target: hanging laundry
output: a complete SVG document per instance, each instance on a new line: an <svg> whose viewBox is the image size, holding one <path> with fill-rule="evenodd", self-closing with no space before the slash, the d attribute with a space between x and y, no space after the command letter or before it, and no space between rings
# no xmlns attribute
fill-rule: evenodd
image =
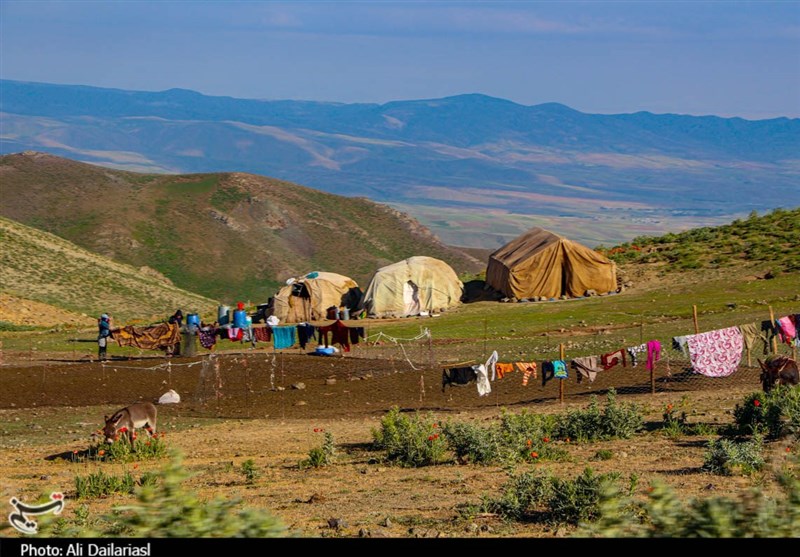
<svg viewBox="0 0 800 557"><path fill-rule="evenodd" d="M365 339L365 331L364 327L350 327L349 330L350 344L358 344L360 339Z"/></svg>
<svg viewBox="0 0 800 557"><path fill-rule="evenodd" d="M253 333L256 341L261 342L272 342L272 327L266 326L262 327L253 328Z"/></svg>
<svg viewBox="0 0 800 557"><path fill-rule="evenodd" d="M252 334L252 328L247 327L249 328L243 328L242 331L242 342L253 342L254 344L254 338Z"/></svg>
<svg viewBox="0 0 800 557"><path fill-rule="evenodd" d="M491 380L494 381L495 379L495 374L496 370L495 367L498 359L498 355L497 351L493 351L489 358L487 360L485 364L485 369L486 367L487 373L491 371Z"/></svg>
<svg viewBox="0 0 800 557"><path fill-rule="evenodd" d="M638 355L646 351L647 349L647 344L644 343L637 346L627 348L627 351L631 365L631 367L636 367L638 363Z"/></svg>
<svg viewBox="0 0 800 557"><path fill-rule="evenodd" d="M158 325L150 327L140 327L128 326L116 329L110 331L112 338L118 342L119 346L131 346L142 349L155 350L159 350L174 346L181 341L180 327L176 324L162 323Z"/></svg>
<svg viewBox="0 0 800 557"><path fill-rule="evenodd" d="M742 355L743 341L742 334L737 326L723 329L687 336L687 344L692 365L695 372L710 377L726 377L735 372L739 365Z"/></svg>
<svg viewBox="0 0 800 557"><path fill-rule="evenodd" d="M786 344L791 345L797 334L795 326L790 317L786 316L780 318L776 320L776 324L780 330L780 334L783 340Z"/></svg>
<svg viewBox="0 0 800 557"><path fill-rule="evenodd" d="M552 362L554 371L554 378L561 379L567 379L568 375L566 362L562 360L555 360Z"/></svg>
<svg viewBox="0 0 800 557"><path fill-rule="evenodd" d="M479 396L485 396L491 393L491 388L487 369L484 364L480 364L472 367L475 372L477 377L477 388Z"/></svg>
<svg viewBox="0 0 800 557"><path fill-rule="evenodd" d="M296 326L277 326L272 328L273 338L273 345L275 349L283 349L292 347L295 343L295 336Z"/></svg>
<svg viewBox="0 0 800 557"><path fill-rule="evenodd" d="M532 375L535 380L537 377L537 366L535 362L515 362L514 366L515 365L523 375L522 382L522 386L527 386L529 379Z"/></svg>
<svg viewBox="0 0 800 557"><path fill-rule="evenodd" d="M510 363L496 363L495 366L497 377L497 379L503 379L504 376L515 371L514 364Z"/></svg>
<svg viewBox="0 0 800 557"><path fill-rule="evenodd" d="M315 327L307 323L301 323L297 325L297 330L298 342L300 345L301 349L305 349L308 341L314 339Z"/></svg>
<svg viewBox="0 0 800 557"><path fill-rule="evenodd" d="M232 341L241 341L243 337L243 330L240 328L229 328L227 331L228 339Z"/></svg>
<svg viewBox="0 0 800 557"><path fill-rule="evenodd" d="M324 343L325 347L331 346L328 340L328 336L330 333L331 343L335 344L337 343L341 345L344 352L349 352L350 348L349 327L343 324L340 320L336 320L333 324L318 328L320 342Z"/></svg>
<svg viewBox="0 0 800 557"><path fill-rule="evenodd" d="M761 322L761 334L766 340L766 345L764 355L769 354L770 350L770 346L774 337L778 336L778 331L774 323L770 320L766 320Z"/></svg>
<svg viewBox="0 0 800 557"><path fill-rule="evenodd" d="M542 374L542 388L546 385L548 381L554 378L555 371L552 361L543 361L541 366Z"/></svg>
<svg viewBox="0 0 800 557"><path fill-rule="evenodd" d="M626 353L624 349L619 349L611 353L605 354L601 356L601 362L604 370L610 369L621 363L625 368L626 364Z"/></svg>
<svg viewBox="0 0 800 557"><path fill-rule="evenodd" d="M677 351L680 351L688 359L689 355L687 344L687 336L677 336L672 338L672 348Z"/></svg>
<svg viewBox="0 0 800 557"><path fill-rule="evenodd" d="M647 344L647 355L646 368L649 372L654 369L655 362L659 361L660 358L661 346L660 342L657 340L650 340Z"/></svg>
<svg viewBox="0 0 800 557"><path fill-rule="evenodd" d="M207 328L203 328L199 330L199 341L202 347L209 350L213 349L216 343L217 335L217 330L212 327Z"/></svg>
<svg viewBox="0 0 800 557"><path fill-rule="evenodd" d="M466 367L459 367L444 369L442 376L442 392L444 392L446 386L450 385L451 386L455 385L460 386L466 385L474 381L477 381L477 374L471 365Z"/></svg>
<svg viewBox="0 0 800 557"><path fill-rule="evenodd" d="M577 377L578 383L581 383L583 378L588 378L590 383L594 381L598 373L606 370L600 362L598 356L588 356L586 357L575 358L571 360L570 366L578 373Z"/></svg>

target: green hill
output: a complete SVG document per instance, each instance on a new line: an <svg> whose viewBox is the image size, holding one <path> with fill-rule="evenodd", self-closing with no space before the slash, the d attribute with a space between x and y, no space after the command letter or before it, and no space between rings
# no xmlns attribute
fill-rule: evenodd
<svg viewBox="0 0 800 557"><path fill-rule="evenodd" d="M95 317L104 312L110 313L120 322L136 319L145 320L165 317L178 308L207 315L214 314L216 303L212 300L175 287L166 279L149 269L139 269L113 261L85 250L61 238L4 218L0 217L0 290L4 295L48 305L78 315L82 313ZM38 304L34 304L37 311L48 311ZM68 321L57 317L56 321Z"/></svg>
<svg viewBox="0 0 800 557"><path fill-rule="evenodd" d="M668 234L656 237L644 236L610 249L598 248L618 263L628 266L640 264L651 264L665 272L707 268L722 268L753 264L761 264L773 273L782 272L800 271L800 208L790 209L777 209L759 217L755 211L746 219L740 219L723 226L698 228L675 234Z"/></svg>
<svg viewBox="0 0 800 557"><path fill-rule="evenodd" d="M483 263L438 241L426 228L402 213L362 198L347 198L256 175L240 173L173 175L143 174L112 170L40 153L28 152L0 157L0 179L3 185L1 215L57 235L93 252L136 267L146 266L157 270L181 288L228 301L240 300L265 301L286 278L315 270L336 272L354 277L363 287L377 267L414 255L427 255L446 260L460 273L480 269Z"/></svg>

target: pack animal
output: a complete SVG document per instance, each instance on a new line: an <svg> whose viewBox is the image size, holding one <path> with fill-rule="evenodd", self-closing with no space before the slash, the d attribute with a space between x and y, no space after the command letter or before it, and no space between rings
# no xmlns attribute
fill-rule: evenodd
<svg viewBox="0 0 800 557"><path fill-rule="evenodd" d="M764 363L758 360L762 370L760 378L764 392L768 392L778 385L796 385L800 384L800 372L797 363L794 359L784 356L769 359Z"/></svg>
<svg viewBox="0 0 800 557"><path fill-rule="evenodd" d="M147 402L145 403L136 403L121 409L114 413L111 417L105 416L105 426L103 432L105 437L106 443L113 443L117 438L121 431L127 434L130 442L132 443L135 437L135 428L147 427L150 435L155 434L156 428L157 408L151 403Z"/></svg>

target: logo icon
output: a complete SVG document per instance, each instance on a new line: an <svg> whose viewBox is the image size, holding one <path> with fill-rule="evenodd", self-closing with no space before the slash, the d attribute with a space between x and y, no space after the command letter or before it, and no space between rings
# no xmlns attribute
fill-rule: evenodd
<svg viewBox="0 0 800 557"><path fill-rule="evenodd" d="M60 514L65 505L63 493L55 492L50 495L51 501L41 505L27 505L18 500L16 497L11 498L10 502L17 512L12 512L9 516L9 522L15 529L24 534L36 534L38 529L38 525L36 521L28 517L46 514L51 512L56 515Z"/></svg>

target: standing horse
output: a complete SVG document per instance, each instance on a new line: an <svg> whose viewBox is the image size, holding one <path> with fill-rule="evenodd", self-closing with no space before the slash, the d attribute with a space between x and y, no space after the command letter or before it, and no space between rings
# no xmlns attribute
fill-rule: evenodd
<svg viewBox="0 0 800 557"><path fill-rule="evenodd" d="M784 356L767 359L766 364L758 360L762 370L760 378L764 392L768 392L778 385L796 385L800 384L800 371L797 363L794 359Z"/></svg>

